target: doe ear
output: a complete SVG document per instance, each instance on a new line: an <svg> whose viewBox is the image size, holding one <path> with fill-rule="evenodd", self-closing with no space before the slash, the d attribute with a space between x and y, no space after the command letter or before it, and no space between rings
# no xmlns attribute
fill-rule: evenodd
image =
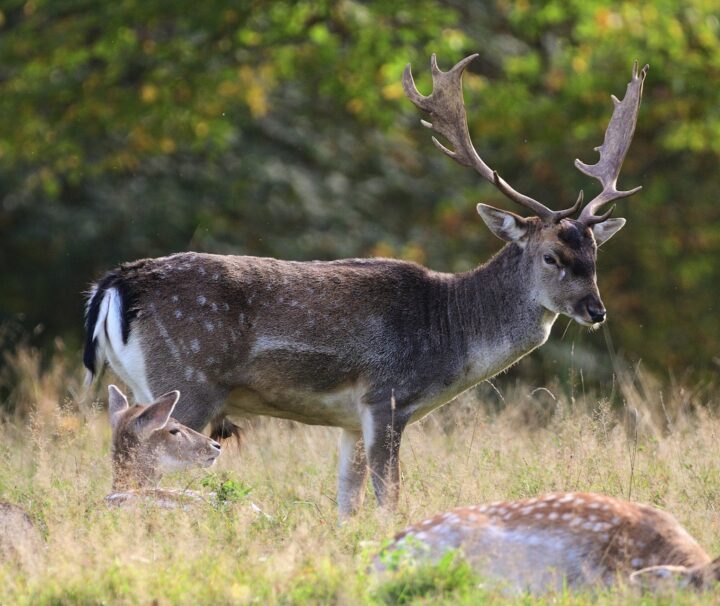
<svg viewBox="0 0 720 606"><path fill-rule="evenodd" d="M156 401L149 405L143 413L138 416L135 422L137 432L143 439L148 437L151 433L164 427L167 423L180 396L180 392L175 390L162 395Z"/></svg>
<svg viewBox="0 0 720 606"><path fill-rule="evenodd" d="M644 568L636 571L631 574L629 578L631 584L646 590L655 591L662 589L670 589L683 588L695 583L695 574L693 570L684 566L666 565L660 565Z"/></svg>
<svg viewBox="0 0 720 606"><path fill-rule="evenodd" d="M528 226L527 220L520 216L509 211L501 210L485 204L477 204L477 211L485 223L494 235L503 240L509 242L518 242L527 234Z"/></svg>
<svg viewBox="0 0 720 606"><path fill-rule="evenodd" d="M123 412L129 408L129 404L126 396L121 392L119 388L111 384L108 388L109 395L108 408L111 427L114 430L119 420L119 414Z"/></svg>
<svg viewBox="0 0 720 606"><path fill-rule="evenodd" d="M623 218L609 218L602 222L592 226L592 230L598 247L604 243L617 233L624 226L627 221Z"/></svg>

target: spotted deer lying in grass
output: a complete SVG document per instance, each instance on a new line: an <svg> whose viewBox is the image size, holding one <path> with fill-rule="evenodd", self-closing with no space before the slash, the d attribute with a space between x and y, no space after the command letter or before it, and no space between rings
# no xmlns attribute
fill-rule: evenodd
<svg viewBox="0 0 720 606"><path fill-rule="evenodd" d="M38 562L44 546L40 532L28 513L20 507L6 501L0 500L0 563L11 561L26 565L31 565Z"/></svg>
<svg viewBox="0 0 720 606"><path fill-rule="evenodd" d="M502 371L545 342L558 315L563 313L586 327L598 326L607 316L596 283L596 250L624 226L625 221L597 211L609 202L639 190L618 191L616 183L634 132L647 67L639 72L636 64L623 102L617 101L595 166L576 161L576 167L602 184L602 192L572 218L582 205L582 193L571 208L555 211L516 191L481 159L470 140L462 94L462 73L476 55L464 59L448 72L440 71L432 55L433 93L424 97L416 89L408 66L403 77L404 90L412 102L429 114L434 123L422 122L447 139L453 150L435 142L451 159L470 167L535 216L525 217L480 203L477 210L486 224L506 245L492 260L472 271L460 274L439 273L412 263L387 259L356 259L328 262L295 262L256 257L185 253L123 264L94 284L87 306L84 361L91 379L104 361L130 386L137 400L148 401L171 388L180 388L184 397L173 413L178 420L199 431L212 422L215 437L221 434L226 414L258 414L341 428L338 500L341 517L360 507L369 470L379 504L393 509L398 499L400 441L405 428L474 385Z"/></svg>
<svg viewBox="0 0 720 606"><path fill-rule="evenodd" d="M720 558L712 561L705 552L670 514L652 507L598 494L580 493L555 493L536 498L456 508L409 527L397 535L391 545L375 559L376 569L380 571L412 562L437 560L450 550L456 550L474 566L482 576L512 590L538 592L561 589L565 585L575 588L612 584L621 580L652 587L669 579L680 586L706 587L720 579Z"/></svg>
<svg viewBox="0 0 720 606"><path fill-rule="evenodd" d="M187 490L170 490L156 488L163 473L194 467L207 467L212 465L220 454L221 447L219 443L183 425L170 416L181 394L177 390L164 394L148 405L137 404L131 407L125 395L115 385L109 385L109 411L112 436L113 491L106 499L107 504L115 506L130 506L143 502L151 502L159 507L172 508L200 500L199 494Z"/></svg>

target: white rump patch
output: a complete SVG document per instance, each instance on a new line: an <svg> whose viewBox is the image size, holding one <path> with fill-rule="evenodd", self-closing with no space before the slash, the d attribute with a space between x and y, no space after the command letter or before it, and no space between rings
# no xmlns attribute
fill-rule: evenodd
<svg viewBox="0 0 720 606"><path fill-rule="evenodd" d="M99 353L105 357L113 370L131 389L136 400L143 402L151 402L153 398L147 382L144 354L141 347L140 338L137 330L131 330L127 344L123 343L122 332L122 308L120 296L116 288L111 288L105 294L102 301L98 318L93 336L97 340Z"/></svg>

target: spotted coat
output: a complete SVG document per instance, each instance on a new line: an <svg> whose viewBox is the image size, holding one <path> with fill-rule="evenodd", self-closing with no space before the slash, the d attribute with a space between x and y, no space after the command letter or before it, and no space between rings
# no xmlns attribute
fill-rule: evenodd
<svg viewBox="0 0 720 606"><path fill-rule="evenodd" d="M450 550L457 550L483 574L515 589L539 591L561 587L565 584L574 587L596 584L611 584L621 577L628 578L633 572L659 566L673 566L703 571L712 563L707 554L671 515L653 507L598 494L563 492L528 499L496 502L453 509L408 527L397 535L392 543L376 560L377 569L386 569L389 562L403 562L403 558L437 560Z"/></svg>

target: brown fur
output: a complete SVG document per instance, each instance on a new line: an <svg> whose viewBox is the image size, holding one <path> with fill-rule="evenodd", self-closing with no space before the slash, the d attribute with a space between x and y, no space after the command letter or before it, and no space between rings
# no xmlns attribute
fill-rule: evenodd
<svg viewBox="0 0 720 606"><path fill-rule="evenodd" d="M477 210L493 233L509 244L487 264L463 275L441 274L410 263L381 259L299 263L251 257L186 254L125 264L96 284L87 306L84 362L92 376L103 354L139 397L148 398L180 385L187 396L177 411L178 419L199 430L215 418L214 436L224 432L221 419L229 395L235 394L235 411L342 427L338 502L341 515L352 513L361 503L368 470L379 502L393 509L397 500L400 442L404 427L478 382L497 374L546 341L555 318L562 313L589 327L604 322L605 312L595 280L596 248L623 227L625 221L594 213L606 203L637 191L618 192L615 185L634 131L647 66L640 71L636 62L623 102L617 100L596 165L575 162L580 171L599 180L604 190L582 210L578 222L569 219L580 209L582 194L571 208L557 212L516 191L481 159L470 140L462 94L462 73L476 55L465 58L447 73L439 69L434 54L431 60L433 92L422 96L415 86L409 64L403 74L403 88L408 98L432 119L423 123L445 139L450 148L434 140L439 149L464 166L469 166L513 200L538 215L529 219L479 203Z"/></svg>
<svg viewBox="0 0 720 606"><path fill-rule="evenodd" d="M693 584L703 584L713 576L718 566L670 514L649 506L602 495L586 493L555 493L536 498L457 508L409 527L397 535L389 550L402 549L411 537L430 548L425 554L436 557L449 549L459 549L483 571L493 570L487 558L500 558L508 550L523 544L539 554L543 554L544 542L561 544L562 548L556 551L557 559L540 556L534 562L531 556L522 561L518 555L517 569L507 575L514 581L540 578L543 572L553 570L559 580L577 586L596 582L611 583L620 578L628 579L633 572L639 574L651 567L677 567L694 579ZM523 569L534 566L543 570ZM378 567L383 568L380 557Z"/></svg>
<svg viewBox="0 0 720 606"><path fill-rule="evenodd" d="M533 217L520 220L517 239L508 243L491 261L471 272L456 274L437 273L416 264L386 259L354 259L331 262L294 262L263 258L186 253L125 264L104 278L90 302L95 309L116 289L129 338L113 337L112 313L100 314L95 332L115 371L133 387L137 398L150 397L178 387L185 395L173 413L178 420L198 431L211 421L213 439L238 431L226 424L225 414L263 414L313 424L341 426L346 432L346 454L363 448L379 500L392 507L397 495L398 451L403 428L476 383L508 367L546 340L557 313L564 313L589 326L591 305L604 311L595 280L596 243L591 229L569 220L549 225ZM362 497L363 461L358 459L345 487L341 473L341 508L355 509ZM142 351L143 373L130 372L121 350L133 344ZM502 215L499 225L484 217L495 233L505 238ZM543 259L551 253L557 264L550 266Z"/></svg>
<svg viewBox="0 0 720 606"><path fill-rule="evenodd" d="M0 563L9 561L13 561L25 565L32 565L39 561L44 545L41 535L36 525L28 513L18 506L5 501L0 501Z"/></svg>
<svg viewBox="0 0 720 606"><path fill-rule="evenodd" d="M113 489L117 491L154 488L165 470L196 466L205 467L213 464L220 452L220 445L213 440L181 424L170 416L179 396L179 392L171 392L158 398L156 402L147 405L139 404L130 407L124 395L114 386L110 386L110 410L112 435Z"/></svg>

